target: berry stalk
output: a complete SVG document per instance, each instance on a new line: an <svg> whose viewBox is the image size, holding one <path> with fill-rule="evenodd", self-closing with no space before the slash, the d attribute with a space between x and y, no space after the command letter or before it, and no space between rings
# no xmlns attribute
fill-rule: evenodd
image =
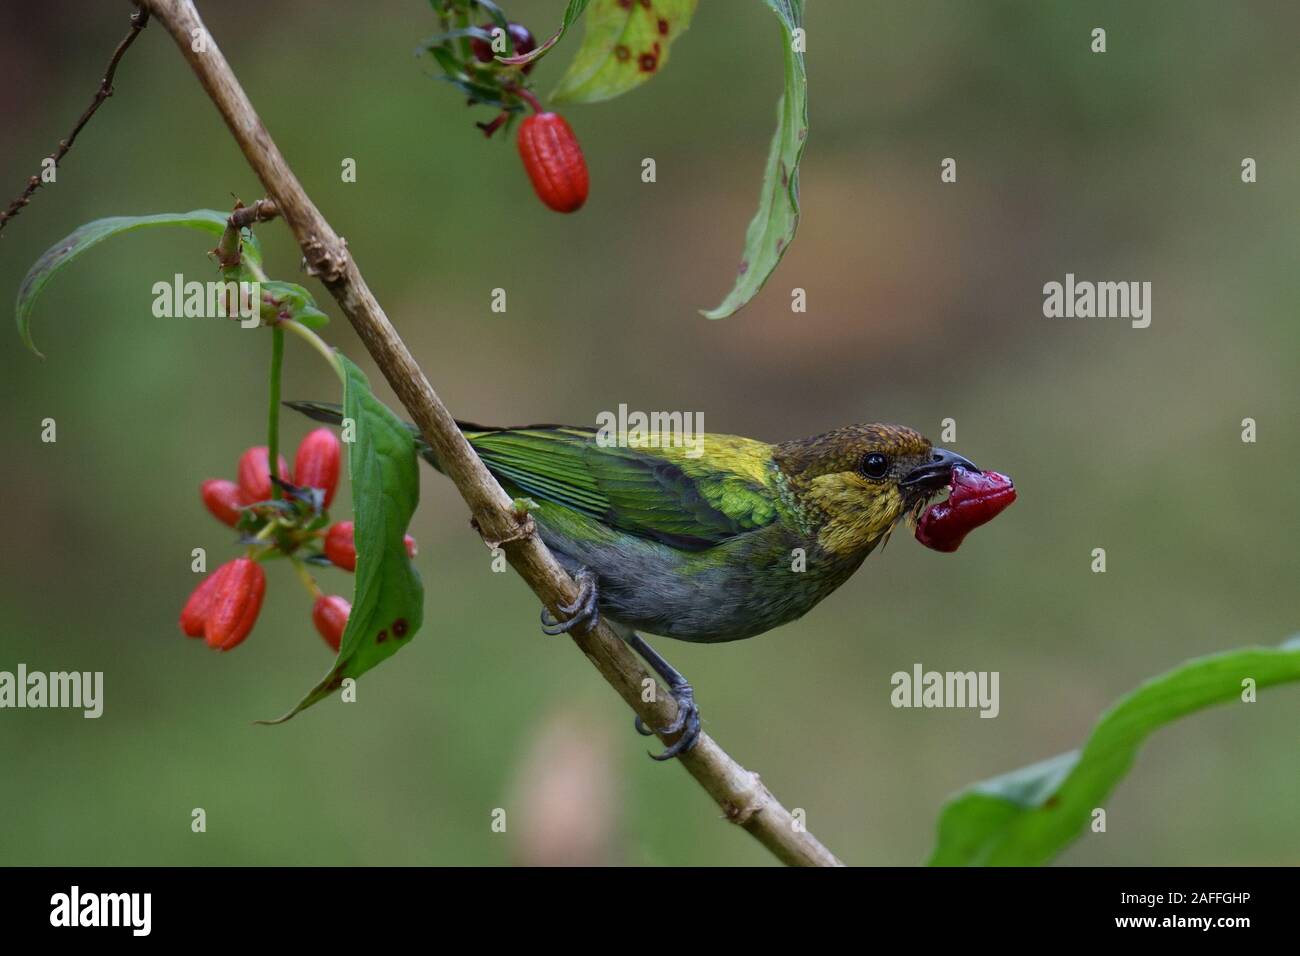
<svg viewBox="0 0 1300 956"><path fill-rule="evenodd" d="M268 461L277 461L279 454L279 418L281 399L281 385L284 350L284 331L278 323L272 329L272 354L269 381L268 421L267 432ZM280 500L283 492L277 483L272 482L271 495L274 500Z"/></svg>

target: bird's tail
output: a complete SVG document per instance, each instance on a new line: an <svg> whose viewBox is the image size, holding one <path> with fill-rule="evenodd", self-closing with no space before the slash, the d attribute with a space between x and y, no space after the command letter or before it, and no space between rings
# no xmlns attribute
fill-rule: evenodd
<svg viewBox="0 0 1300 956"><path fill-rule="evenodd" d="M327 424L338 425L342 423L342 407L335 403L312 401L285 401L285 405L317 421ZM417 426L408 422L403 422L404 426L414 435L417 449L422 457L437 470L443 471L432 448L419 433ZM468 423L457 421L457 425L470 439L476 433L490 430Z"/></svg>
<svg viewBox="0 0 1300 956"><path fill-rule="evenodd" d="M340 405L333 403L310 401L283 401L284 405L301 413L308 417L326 424L339 425L342 420L342 409Z"/></svg>
<svg viewBox="0 0 1300 956"><path fill-rule="evenodd" d="M594 433L593 429L579 428L555 424L541 424L501 427L487 426L457 419L455 423L472 447L482 455L482 450L478 443L479 439L504 432L527 431L561 431L580 434ZM286 406L324 424L339 425L343 422L342 407L335 403L299 400L283 402ZM432 447L422 437L417 426L408 422L402 423L414 435L417 449L423 458L437 470L443 472Z"/></svg>

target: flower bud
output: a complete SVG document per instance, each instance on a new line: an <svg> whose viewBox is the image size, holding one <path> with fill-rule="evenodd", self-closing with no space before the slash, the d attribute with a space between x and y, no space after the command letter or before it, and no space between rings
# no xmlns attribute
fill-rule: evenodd
<svg viewBox="0 0 1300 956"><path fill-rule="evenodd" d="M347 571L355 571L357 560L357 554L354 535L354 521L336 522L330 526L325 537L323 550L325 555L333 564ZM408 557L414 558L418 551L416 540L408 533L404 538L404 544Z"/></svg>
<svg viewBox="0 0 1300 956"><path fill-rule="evenodd" d="M340 647L342 637L346 627L351 608L350 603L341 596L333 595L327 596L323 595L316 600L312 610L312 619L317 630L328 645L337 653Z"/></svg>
<svg viewBox="0 0 1300 956"><path fill-rule="evenodd" d="M209 479L201 483L200 489L203 502L212 515L224 524L234 527L240 518L241 511L240 488L235 482L223 479Z"/></svg>
<svg viewBox="0 0 1300 956"><path fill-rule="evenodd" d="M203 579L191 594L183 608L179 621L181 629L188 637L203 637L207 617L218 575L214 572Z"/></svg>
<svg viewBox="0 0 1300 956"><path fill-rule="evenodd" d="M244 640L255 624L265 592L265 574L260 564L250 558L239 558L225 564L212 575L216 580L204 627L204 635L208 646L225 651L232 649Z"/></svg>
<svg viewBox="0 0 1300 956"><path fill-rule="evenodd" d="M238 465L238 482L242 503L246 505L270 499L272 494L268 458L268 449L263 445L248 448L240 459ZM292 480L283 456L278 456L278 477L287 482Z"/></svg>
<svg viewBox="0 0 1300 956"><path fill-rule="evenodd" d="M309 433L298 446L293 474L296 485L323 490L323 507L328 508L334 497L339 477L341 448L339 440L331 429L319 428Z"/></svg>

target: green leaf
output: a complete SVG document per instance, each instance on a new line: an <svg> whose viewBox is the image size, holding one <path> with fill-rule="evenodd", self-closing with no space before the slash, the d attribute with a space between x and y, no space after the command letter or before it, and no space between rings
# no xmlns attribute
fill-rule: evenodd
<svg viewBox="0 0 1300 956"><path fill-rule="evenodd" d="M465 37L476 38L490 43L492 39L491 33L486 29L478 27L463 27L453 29L437 34L425 39L422 43L422 49L426 52L431 52L435 48L440 48L448 41Z"/></svg>
<svg viewBox="0 0 1300 956"><path fill-rule="evenodd" d="M785 86L777 108L778 126L770 146L758 209L747 230L742 258L735 285L719 307L701 313L709 319L724 318L739 310L757 294L776 267L793 239L799 222L799 165L805 146L808 129L807 81L803 54L794 50L794 29L802 29L804 0L763 0L779 17L783 34Z"/></svg>
<svg viewBox="0 0 1300 956"><path fill-rule="evenodd" d="M328 315L318 308L311 294L303 287L294 283L275 280L266 280L259 284L264 297L261 306L261 314L263 319L269 322L278 319L293 319L310 328L321 328L329 322ZM265 297L269 294L272 299L269 303Z"/></svg>
<svg viewBox="0 0 1300 956"><path fill-rule="evenodd" d="M550 50L563 36L567 31L582 15L588 4L589 0L569 0L564 13L562 23L556 33L533 50L526 54L513 56L503 56L499 55L495 57L498 61L512 65L524 65L538 59Z"/></svg>
<svg viewBox="0 0 1300 956"><path fill-rule="evenodd" d="M491 106L501 109L518 110L523 107L517 100L508 102L502 95L501 87L491 83L480 82L472 78L466 73L453 53L444 47L437 46L428 50L444 71L444 75L433 77L438 81L447 82L459 88L474 103Z"/></svg>
<svg viewBox="0 0 1300 956"><path fill-rule="evenodd" d="M490 0L476 0L475 5L487 11L496 26L500 27L503 30L508 31L509 20L502 9L495 3ZM507 31L507 37L511 50L514 50L513 41L509 37ZM491 37L489 33L488 40L490 41Z"/></svg>
<svg viewBox="0 0 1300 956"><path fill-rule="evenodd" d="M84 224L42 254L27 273L19 287L16 305L16 316L19 333L23 341L32 352L43 357L32 341L30 325L32 310L36 300L50 279L59 269L102 241L116 235L142 228L158 226L178 226L196 229L220 236L225 230L229 213L205 208L184 213L169 213L145 216L110 217ZM243 247L246 257L257 265L261 264L261 251L257 239L248 233Z"/></svg>
<svg viewBox="0 0 1300 956"><path fill-rule="evenodd" d="M652 0L648 5L638 2L627 5L615 0L594 0L586 16L583 42L551 98L556 101L591 103L610 99L643 84L667 63L670 46L689 26L698 0Z"/></svg>
<svg viewBox="0 0 1300 956"><path fill-rule="evenodd" d="M1241 698L1244 679L1251 678L1258 688L1300 679L1300 637L1294 637L1277 648L1245 648L1194 659L1140 686L1104 713L1082 750L1062 754L1050 759L974 785L950 799L940 816L937 843L929 865L1037 865L1047 862L1081 834L1093 814L1131 767L1140 745L1150 733L1166 723L1206 707Z"/></svg>
<svg viewBox="0 0 1300 956"><path fill-rule="evenodd" d="M419 499L419 481L414 435L399 418L371 393L366 376L341 353L337 358L345 379L343 415L355 423L355 441L346 444L354 507L355 538L358 555L351 614L333 667L290 712L268 723L282 723L338 689L344 679L358 677L409 644L422 622L424 588L405 551L404 536Z"/></svg>

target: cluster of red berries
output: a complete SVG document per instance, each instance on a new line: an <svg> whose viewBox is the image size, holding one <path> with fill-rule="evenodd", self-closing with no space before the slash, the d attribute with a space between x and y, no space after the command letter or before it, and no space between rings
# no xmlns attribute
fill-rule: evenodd
<svg viewBox="0 0 1300 956"><path fill-rule="evenodd" d="M341 450L339 439L326 427L311 431L299 444L292 473L283 458L278 456L276 478L271 477L267 447L249 447L239 459L236 481L208 479L199 486L203 503L221 523L240 530L251 554L230 561L206 577L191 594L180 615L180 628L189 637L203 637L209 647L225 651L234 648L248 636L259 614L266 588L266 576L259 560L278 553L303 563L296 555L303 549L320 548L305 560L355 571L357 560L353 521L329 523L325 511L334 498L340 470ZM352 606L343 596L322 594L308 575L303 575L315 599L311 615L319 634L334 651L338 652ZM414 558L417 544L410 535L405 536L406 552ZM273 482L283 491L283 498L273 501Z"/></svg>

